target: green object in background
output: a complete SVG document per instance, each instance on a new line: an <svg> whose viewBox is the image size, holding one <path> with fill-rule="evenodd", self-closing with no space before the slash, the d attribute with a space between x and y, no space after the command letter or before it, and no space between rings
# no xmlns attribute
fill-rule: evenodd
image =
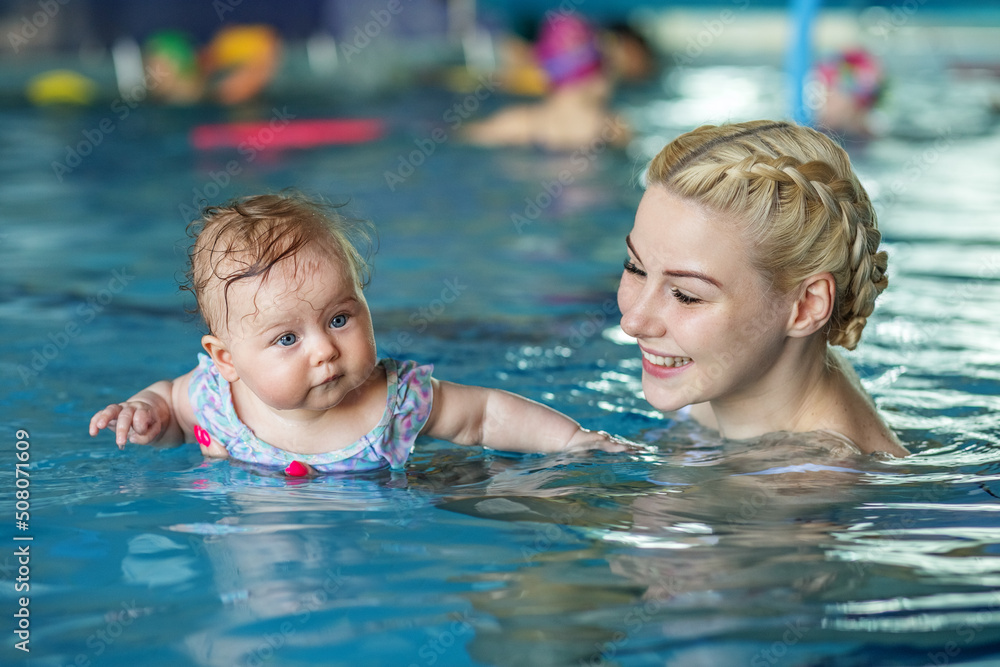
<svg viewBox="0 0 1000 667"><path fill-rule="evenodd" d="M197 53L193 41L188 34L177 30L163 30L155 33L148 38L144 46L144 51L147 57L158 56L169 60L175 64L179 73L186 76L196 75L198 71Z"/></svg>

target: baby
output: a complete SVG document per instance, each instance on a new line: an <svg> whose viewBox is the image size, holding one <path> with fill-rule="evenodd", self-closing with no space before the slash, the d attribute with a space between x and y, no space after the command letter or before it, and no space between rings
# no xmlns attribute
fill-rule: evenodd
<svg viewBox="0 0 1000 667"><path fill-rule="evenodd" d="M365 261L350 241L345 218L300 195L260 195L205 209L190 255L190 286L210 333L201 339L205 351L195 369L177 379L158 381L124 402L110 405L92 416L89 429L92 437L105 428L113 429L120 449L129 441L136 444L198 442L204 455L281 468L291 475L403 467L419 434L457 443L524 452L547 452L583 448L622 449L622 445L603 432L590 432L557 411L506 391L454 384L432 377L432 366L377 357L371 315L362 291L368 273Z"/></svg>

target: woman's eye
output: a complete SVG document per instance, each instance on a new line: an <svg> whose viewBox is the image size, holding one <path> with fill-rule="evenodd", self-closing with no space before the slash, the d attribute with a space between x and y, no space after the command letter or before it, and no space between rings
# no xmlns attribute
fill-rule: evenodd
<svg viewBox="0 0 1000 667"><path fill-rule="evenodd" d="M348 316L344 314L340 314L333 317L330 324L332 328L342 328L347 324L348 320Z"/></svg>
<svg viewBox="0 0 1000 667"><path fill-rule="evenodd" d="M646 272L636 266L630 259L626 258L623 265L626 272L639 276L645 276Z"/></svg>
<svg viewBox="0 0 1000 667"><path fill-rule="evenodd" d="M680 302L687 305L699 303L703 300L698 298L690 296L680 291L676 288L672 288L671 291L674 297Z"/></svg>
<svg viewBox="0 0 1000 667"><path fill-rule="evenodd" d="M276 340L277 345L287 347L292 345L296 342L297 338L295 334L290 333L286 333L280 337Z"/></svg>

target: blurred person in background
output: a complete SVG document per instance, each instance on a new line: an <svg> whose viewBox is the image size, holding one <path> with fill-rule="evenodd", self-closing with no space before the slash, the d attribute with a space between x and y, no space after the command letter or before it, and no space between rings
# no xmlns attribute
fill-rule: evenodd
<svg viewBox="0 0 1000 667"><path fill-rule="evenodd" d="M253 99L263 92L275 75L281 62L281 39L274 27L264 24L243 25L231 24L220 29L200 52L191 37L183 31L171 29L157 31L144 43L143 54L148 78L147 87L158 100L174 104L191 104L206 98L228 105L239 104Z"/></svg>
<svg viewBox="0 0 1000 667"><path fill-rule="evenodd" d="M466 128L465 137L470 142L486 146L533 145L556 151L571 151L598 142L621 146L629 140L631 132L624 120L609 110L608 105L613 89L612 77L605 67L597 33L586 21L574 15L552 14L544 20L534 52L546 75L549 91L541 102L508 107L483 120L471 124Z"/></svg>
<svg viewBox="0 0 1000 667"><path fill-rule="evenodd" d="M872 112L885 95L886 79L882 66L872 54L860 47L846 50L819 64L814 71L814 82L816 94L814 101L816 127L824 131L852 139L866 138L875 134L872 119Z"/></svg>

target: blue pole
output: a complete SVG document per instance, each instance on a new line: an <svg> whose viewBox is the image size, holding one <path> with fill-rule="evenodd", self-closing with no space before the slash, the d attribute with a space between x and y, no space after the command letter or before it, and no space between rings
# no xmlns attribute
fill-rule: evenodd
<svg viewBox="0 0 1000 667"><path fill-rule="evenodd" d="M812 65L811 41L813 24L822 0L790 0L791 40L786 56L786 68L790 98L790 116L798 123L807 124L811 122L811 112L806 107L804 97L804 86Z"/></svg>

